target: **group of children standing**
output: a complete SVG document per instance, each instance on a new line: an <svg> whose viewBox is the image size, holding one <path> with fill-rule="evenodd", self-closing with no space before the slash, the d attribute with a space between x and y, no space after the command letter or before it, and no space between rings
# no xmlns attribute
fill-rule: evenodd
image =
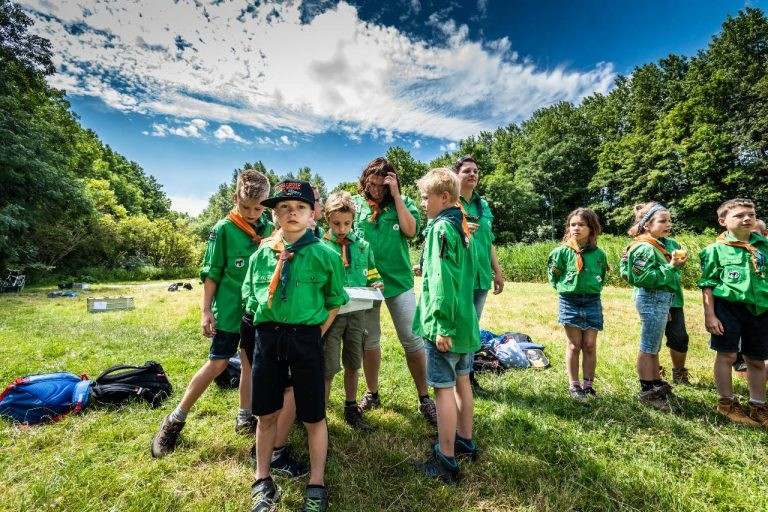
<svg viewBox="0 0 768 512"><path fill-rule="evenodd" d="M700 252L701 274L698 284L703 294L705 327L711 335L710 347L715 351L714 376L720 398L714 410L735 422L768 428L768 408L766 404L766 362L768 351L768 244L765 224L756 218L755 203L746 199L733 199L723 203L717 210L717 221L725 230L717 239ZM635 288L635 303L641 322L641 328L637 366L640 390L638 398L641 403L663 411L670 411L670 398L674 396L671 384L663 380L659 361L662 339L666 336L673 366L672 383L690 384L688 371L685 365L689 336L686 332L680 271L688 258L687 251L670 237L672 222L669 210L659 203L649 202L634 206L635 222L627 233L634 238L623 253L620 263L620 275ZM596 337L604 325L600 295L608 267L605 253L596 245L601 228L597 215L589 209L579 208L567 217L563 243L550 253L548 261L548 278L559 294L559 321L564 327L567 336L566 367L570 382L569 393L575 399L584 401L597 395L593 386L596 364ZM732 369L738 353L746 361L749 398L748 408L744 408L732 392ZM581 363L583 380L578 380Z"/></svg>
<svg viewBox="0 0 768 512"><path fill-rule="evenodd" d="M325 203L327 234L317 224L323 213L318 191L305 181L287 179L277 185L271 197L268 178L251 169L238 175L232 211L211 229L200 277L204 284L201 324L204 336L212 338L208 360L194 375L177 407L164 419L151 443L152 456L161 457L174 450L190 409L239 348L241 357L240 408L234 424L236 432L255 436L256 477L251 490L253 512L274 511L282 493L270 475L277 472L289 477L309 476L303 510L324 511L329 506L324 476L328 444L326 409L333 378L343 367L346 423L364 432L372 428L362 417L365 410L380 406L378 383L381 302L372 309L338 314L349 298L344 287L371 286L382 290L419 397L419 411L438 428L438 439L418 469L449 484L459 480L458 456L475 459L479 451L473 437L473 389L471 379L473 355L480 347L478 320L489 288L500 294L504 283L493 246L490 210L474 189L478 181L476 162L467 156L452 168L433 169L416 182L427 219L421 262L411 271L406 240L417 234L419 214L411 200L399 194L397 176L386 159L374 159L360 178L360 196L334 192ZM705 322L716 352L715 379L721 397L715 409L736 422L768 427L768 409L765 404L765 360L768 356L768 242L757 229L754 204L742 198L725 202L716 212L725 232L701 253ZM635 300L642 326L637 364L641 403L668 411L672 386L661 378L658 355L665 332L672 357L674 383L689 383L685 360L688 344L679 269L687 262L687 253L671 237L671 213L657 202L636 205L632 239L620 262L621 275L636 288ZM608 268L606 254L597 246L601 227L596 213L581 207L567 216L563 243L551 252L547 263L549 280L559 293L559 319L567 335L566 365L570 396L583 402L595 396L596 338L604 323L600 295ZM750 395L749 410L743 409L731 391L731 366L739 351L747 361ZM306 427L310 467L293 457L286 442L296 419ZM360 367L364 369L367 391L358 403L357 393ZM420 296L415 300L412 271L423 275ZM435 402L428 396L428 386L435 390Z"/></svg>
<svg viewBox="0 0 768 512"><path fill-rule="evenodd" d="M153 457L163 457L174 450L190 409L239 348L241 357L240 406L234 430L245 435L255 432L256 440L252 454L256 461L256 473L251 492L253 512L274 510L282 492L270 475L274 472L290 477L309 475L303 510L325 511L329 503L324 477L328 441L326 406L334 375L344 368L345 422L363 431L372 429L362 416L364 408L356 398L362 358L375 355L381 333L370 322L379 323L379 309L337 313L349 299L345 287L370 286L391 292L384 295L393 318L410 314L406 324L396 322L409 366L416 385L422 414L438 426L438 442L431 446L429 458L417 465L424 473L450 483L458 481L458 456L477 457L472 430L473 400L469 377L473 354L479 347L479 332L475 301L475 251L470 227L460 201L460 180L451 169L433 169L417 182L428 219L422 263L423 286L417 304L389 304L389 297L402 302L416 302L407 247L402 252L411 284L388 271L389 283L379 272L366 232L377 245L394 231L408 230L415 235L418 223L410 227L397 220L401 209L413 209L402 200L383 205L373 193L355 197L345 192L333 193L324 204L329 231L325 234L316 227L318 194L306 181L286 180L278 184L270 198L268 179L252 169L238 175L232 211L211 230L201 272L204 288L201 325L205 336L212 338L208 361L194 375L177 407L163 420L150 445ZM294 458L286 442L296 419L306 427L310 467ZM366 374L368 408L378 405L378 388ZM391 190L392 168L386 161L376 177ZM393 228L380 234L378 222L386 215L394 216ZM436 406L427 393L427 384L435 389ZM381 261L385 269L393 263Z"/></svg>

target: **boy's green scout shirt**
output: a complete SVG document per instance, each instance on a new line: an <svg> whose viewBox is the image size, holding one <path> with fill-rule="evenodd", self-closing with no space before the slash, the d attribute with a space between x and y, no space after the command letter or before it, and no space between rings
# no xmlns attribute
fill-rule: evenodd
<svg viewBox="0 0 768 512"><path fill-rule="evenodd" d="M258 249L258 245L229 219L225 218L216 223L210 232L200 274L201 282L208 278L217 283L216 291L212 304L212 310L218 330L237 333L240 329L240 324L243 313L241 299L241 287L246 276L249 258ZM275 229L270 219L270 214L265 211L260 217L254 228L257 234L263 237L269 237Z"/></svg>
<svg viewBox="0 0 768 512"><path fill-rule="evenodd" d="M347 247L349 262L349 266L345 268L345 287L362 287L369 286L373 283L382 280L376 267L373 254L368 243L354 232L349 232L346 237L350 242ZM342 250L341 246L337 242L337 238L335 234L330 231L325 234L322 242L334 250L341 258Z"/></svg>
<svg viewBox="0 0 768 512"><path fill-rule="evenodd" d="M370 245L384 284L382 292L385 298L394 297L414 287L412 267L409 255L408 238L401 233L396 209L393 203L384 206L375 223L371 219L372 211L366 200L360 194L353 197L356 205L355 222L356 229ZM401 196L407 209L415 217L418 234L421 218L418 208L411 199L405 196Z"/></svg>
<svg viewBox="0 0 768 512"><path fill-rule="evenodd" d="M577 254L570 248L564 245L560 245L549 253L547 266L548 272L548 279L551 285L561 294L591 294L596 295L601 293L606 273L608 269L607 258L603 250L598 247L585 247L582 253L583 266L580 273L577 268Z"/></svg>
<svg viewBox="0 0 768 512"><path fill-rule="evenodd" d="M669 263L663 253L648 242L634 242L629 245L626 253L622 257L620 263L620 273L632 286L652 290L661 290L670 292L674 294L672 307L682 307L682 294L680 270ZM675 241L667 238L656 239L663 245L668 252L680 247Z"/></svg>
<svg viewBox="0 0 768 512"><path fill-rule="evenodd" d="M471 242L468 247L464 245L461 235L451 223L445 220L439 219L430 223L426 232L422 266L422 288L412 326L414 333L433 343L439 335L452 337L452 347L450 352L459 354L472 353L480 348L478 321L473 302L475 276Z"/></svg>
<svg viewBox="0 0 768 512"><path fill-rule="evenodd" d="M250 258L246 277L242 286L242 298L247 311L254 315L253 323L258 324L270 322L290 324L313 325L323 324L328 317L328 312L345 304L350 299L344 289L344 269L339 255L325 244L320 242L310 244L294 254L290 262L290 272L286 288L286 300L282 300L280 290L275 294L270 307L268 303L268 288L273 274L278 262L280 238L275 237L264 240L259 248Z"/></svg>
<svg viewBox="0 0 768 512"><path fill-rule="evenodd" d="M699 288L711 288L714 296L733 302L744 303L750 312L758 316L768 311L768 240L760 235L752 233L749 242L757 251L754 261L752 255L747 249L727 245L721 241L717 241L704 248L700 253L702 275L698 283ZM738 241L733 235L727 232L724 237L726 241Z"/></svg>
<svg viewBox="0 0 768 512"><path fill-rule="evenodd" d="M473 192L471 199L467 201L462 195L459 199L467 215L467 220L478 224L477 230L472 234L476 276L474 289L483 290L488 290L492 288L493 279L491 261L491 251L495 236L492 230L492 225L494 217L486 200L480 196L477 192Z"/></svg>

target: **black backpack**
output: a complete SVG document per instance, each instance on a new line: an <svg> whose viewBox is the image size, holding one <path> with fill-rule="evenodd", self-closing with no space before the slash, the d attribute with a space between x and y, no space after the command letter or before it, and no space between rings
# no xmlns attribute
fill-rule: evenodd
<svg viewBox="0 0 768 512"><path fill-rule="evenodd" d="M160 403L171 395L172 387L161 365L154 361L148 361L143 366L121 365L114 366L104 371L93 383L91 393L91 399L100 404L119 404L136 397L143 399L153 407L157 407Z"/></svg>
<svg viewBox="0 0 768 512"><path fill-rule="evenodd" d="M238 354L228 359L228 363L224 370L215 378L215 381L220 388L227 389L238 388L239 386L241 370L241 361Z"/></svg>

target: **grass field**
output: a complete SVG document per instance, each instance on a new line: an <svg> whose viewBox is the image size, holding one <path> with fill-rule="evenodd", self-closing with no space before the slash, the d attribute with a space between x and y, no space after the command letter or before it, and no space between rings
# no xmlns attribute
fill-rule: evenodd
<svg viewBox="0 0 768 512"><path fill-rule="evenodd" d="M688 292L686 313L692 338L690 362L694 387L676 388L679 398L676 414L663 414L641 407L634 399L637 389L634 367L638 321L627 289L608 287L603 294L607 329L598 337L598 400L586 406L568 400L563 365L563 334L557 322L555 293L544 284L510 283L502 296L490 297L482 325L493 331L521 330L545 345L553 366L546 370L511 371L501 376L481 376L481 381L491 395L476 402L476 438L483 451L479 462L463 464L464 482L453 489L421 477L410 464L425 455L432 432L416 411L416 399L394 332L386 313L382 390L384 408L367 416L378 430L365 436L352 431L343 423L341 383L338 377L329 408L330 451L327 474L332 510L349 511L568 511L627 510L656 511L764 511L768 509L768 432L734 427L712 413L715 395L698 293ZM84 295L76 299L47 299L44 289L0 297L0 380L3 385L21 374L63 370L94 375L114 364L160 360L175 386L173 398L155 411L138 403L115 409L93 409L52 424L23 430L0 421L0 511L93 511L248 510L252 469L248 457L251 441L232 432L238 392L210 388L192 411L177 451L163 460L152 460L147 447L158 423L180 397L185 385L207 355L208 343L198 332L199 285L191 292L168 293L163 282L96 286L91 295L134 295L138 306L135 311L87 314ZM281 510L298 510L303 494L304 481L279 481L285 493ZM305 456L303 431L294 431L291 442ZM737 393L746 394L745 382L737 380Z"/></svg>

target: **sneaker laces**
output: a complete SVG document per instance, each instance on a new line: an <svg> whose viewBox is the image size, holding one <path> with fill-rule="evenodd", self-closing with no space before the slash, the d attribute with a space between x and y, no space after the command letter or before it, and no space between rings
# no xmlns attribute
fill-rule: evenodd
<svg viewBox="0 0 768 512"><path fill-rule="evenodd" d="M322 501L318 498L307 498L305 504L304 510L307 512L321 512Z"/></svg>
<svg viewBox="0 0 768 512"><path fill-rule="evenodd" d="M173 440L177 437L183 427L183 423L181 423L170 421L168 421L163 424L162 429L163 434L158 441L160 445L165 446L172 444Z"/></svg>

